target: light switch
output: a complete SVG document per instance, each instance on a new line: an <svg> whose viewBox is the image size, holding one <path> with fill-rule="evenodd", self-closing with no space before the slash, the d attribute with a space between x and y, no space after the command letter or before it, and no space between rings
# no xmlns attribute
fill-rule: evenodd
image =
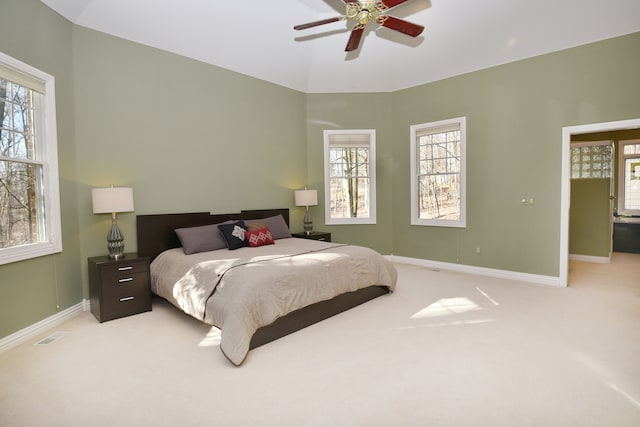
<svg viewBox="0 0 640 427"><path fill-rule="evenodd" d="M533 197L522 197L521 200L521 205L534 205L535 201Z"/></svg>

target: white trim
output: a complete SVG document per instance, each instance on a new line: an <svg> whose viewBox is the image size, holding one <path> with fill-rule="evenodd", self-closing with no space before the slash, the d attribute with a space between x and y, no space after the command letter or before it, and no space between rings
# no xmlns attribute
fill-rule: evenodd
<svg viewBox="0 0 640 427"><path fill-rule="evenodd" d="M569 260L576 261L595 263L609 264L611 261L611 256L607 257L596 256L592 256L576 254L569 254Z"/></svg>
<svg viewBox="0 0 640 427"><path fill-rule="evenodd" d="M0 339L0 354L8 351L38 336L52 328L61 324L83 312L88 311L90 306L89 300L83 299L81 302L34 324L20 330L10 335Z"/></svg>
<svg viewBox="0 0 640 427"><path fill-rule="evenodd" d="M481 267L437 261L389 255L385 257L394 262L408 264L434 269L439 269L451 271L505 279L545 285L558 286L565 286L560 282L559 277L539 275L519 272Z"/></svg>
<svg viewBox="0 0 640 427"><path fill-rule="evenodd" d="M571 136L581 134L609 131L640 128L640 119L632 119L628 120L583 125L563 127L562 132L562 153L561 176L560 226L560 238L559 243L560 247L559 258L559 279L562 286L568 286L569 237L570 191L570 154Z"/></svg>

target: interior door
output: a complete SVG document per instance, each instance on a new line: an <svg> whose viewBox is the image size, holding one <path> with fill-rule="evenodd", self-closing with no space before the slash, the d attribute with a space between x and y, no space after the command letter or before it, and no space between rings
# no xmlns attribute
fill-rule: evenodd
<svg viewBox="0 0 640 427"><path fill-rule="evenodd" d="M569 251L572 256L591 257L601 259L608 259L612 254L613 212L614 203L613 196L613 169L614 161L612 141L599 141L595 142L580 142L571 144L571 186Z"/></svg>

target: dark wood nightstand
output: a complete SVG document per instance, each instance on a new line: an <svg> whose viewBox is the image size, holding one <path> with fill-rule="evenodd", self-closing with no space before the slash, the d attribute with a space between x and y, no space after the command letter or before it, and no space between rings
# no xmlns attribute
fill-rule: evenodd
<svg viewBox="0 0 640 427"><path fill-rule="evenodd" d="M305 233L292 233L292 237L324 241L331 242L331 233L327 232L319 232L313 231L309 234Z"/></svg>
<svg viewBox="0 0 640 427"><path fill-rule="evenodd" d="M103 322L151 310L150 271L149 265L150 261L148 257L140 257L135 253L129 253L119 260L114 260L106 256L88 258L88 264L91 311L98 321Z"/></svg>

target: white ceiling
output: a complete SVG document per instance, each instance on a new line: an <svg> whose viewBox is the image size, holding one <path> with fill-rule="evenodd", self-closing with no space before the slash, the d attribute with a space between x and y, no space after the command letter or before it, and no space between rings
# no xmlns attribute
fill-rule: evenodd
<svg viewBox="0 0 640 427"><path fill-rule="evenodd" d="M411 0L386 13L425 26L425 31L415 39L373 24L368 26L359 49L348 54L343 52L349 36L348 22L342 21L302 31L294 31L292 26L344 14L345 6L341 0L40 0L75 24L175 53L307 93L356 92L389 92L517 60L621 35L640 31L640 0Z"/></svg>

